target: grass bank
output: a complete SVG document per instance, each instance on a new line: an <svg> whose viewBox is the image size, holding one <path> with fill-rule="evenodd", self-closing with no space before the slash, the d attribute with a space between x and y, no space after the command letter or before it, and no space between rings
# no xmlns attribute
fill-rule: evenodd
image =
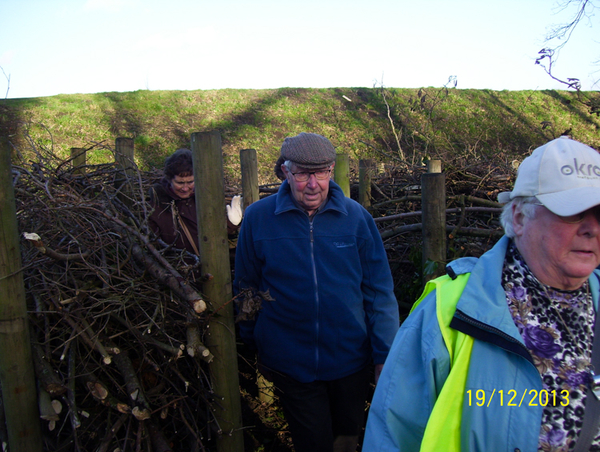
<svg viewBox="0 0 600 452"><path fill-rule="evenodd" d="M424 158L484 160L500 153L508 158L527 154L532 149L564 133L600 149L600 117L590 112L590 106L600 104L600 92L575 93L564 91L503 91L426 88L419 89L357 88L306 89L284 88L272 90L146 91L61 95L49 97L0 100L0 136L8 136L17 149L30 149L32 144L49 148L60 158L68 157L71 147L86 147L99 142L112 146L118 136L135 138L137 164L144 170L161 167L165 157L179 147L187 147L192 132L216 130L221 132L227 178L235 183L239 176L238 150L252 148L257 150L261 183L273 182L272 167L283 139L305 130L327 135L339 150L348 153L354 162L363 157L387 162L403 160L416 165ZM88 157L89 163L101 163L112 157L108 151L96 148Z"/></svg>

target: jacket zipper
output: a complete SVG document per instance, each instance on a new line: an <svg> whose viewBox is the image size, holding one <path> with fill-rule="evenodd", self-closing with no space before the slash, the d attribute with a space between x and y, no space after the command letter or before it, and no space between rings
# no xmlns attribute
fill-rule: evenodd
<svg viewBox="0 0 600 452"><path fill-rule="evenodd" d="M525 352L529 362L535 367L533 360L529 351L523 344L501 330L488 325L485 323L478 321L458 310L455 311L455 316L466 323L483 331L491 333L514 345ZM496 343L495 345L513 353L517 353L515 351Z"/></svg>
<svg viewBox="0 0 600 452"><path fill-rule="evenodd" d="M316 361L315 374L315 378L317 377L319 364L319 351L318 342L320 326L319 321L320 302L319 298L318 287L318 282L316 270L316 265L314 251L314 226L313 228L314 215L311 219L309 216L310 249L312 269L313 273L313 278L315 289L316 313L316 336L315 357Z"/></svg>

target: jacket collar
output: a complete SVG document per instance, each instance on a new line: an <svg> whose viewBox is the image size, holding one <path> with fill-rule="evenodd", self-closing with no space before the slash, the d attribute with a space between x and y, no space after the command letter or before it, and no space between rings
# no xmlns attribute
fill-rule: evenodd
<svg viewBox="0 0 600 452"><path fill-rule="evenodd" d="M479 259L467 258L459 259L448 265L456 274L471 273L460 300L457 305L457 309L471 318L500 330L522 343L524 343L509 311L505 292L501 284L502 272L507 249L511 239L504 235L492 249L482 255ZM597 311L599 294L598 291L600 274L595 271L590 277L590 286L594 305Z"/></svg>
<svg viewBox="0 0 600 452"><path fill-rule="evenodd" d="M346 215L348 215L347 209L345 203L345 196L341 188L334 181L330 180L328 198L323 206L317 211L316 215L329 210L334 210ZM276 201L275 214L277 215L288 211L297 210L305 213L304 209L300 208L294 200L291 192L291 188L287 180L284 180L279 189L276 195Z"/></svg>
<svg viewBox="0 0 600 452"><path fill-rule="evenodd" d="M503 236L490 251L483 254L475 263L471 271L471 275L466 285L461 299L457 305L457 309L473 319L491 326L504 332L521 342L523 341L509 311L505 292L501 283L502 272L507 248L510 242L509 237Z"/></svg>

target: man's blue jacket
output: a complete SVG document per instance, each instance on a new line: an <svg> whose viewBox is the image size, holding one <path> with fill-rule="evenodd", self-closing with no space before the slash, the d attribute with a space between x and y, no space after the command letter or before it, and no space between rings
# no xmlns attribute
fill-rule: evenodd
<svg viewBox="0 0 600 452"><path fill-rule="evenodd" d="M277 194L254 203L246 209L237 244L234 287L236 293L243 289L252 288L269 293L274 301L264 301L255 321L240 321L240 332L243 340L257 348L260 362L267 367L291 376L301 382L338 379L359 371L372 359L376 365L384 362L399 325L398 305L393 292L393 283L387 258L380 235L370 214L356 202L344 196L340 187L331 180L329 188L329 200L311 219L293 200L289 183L284 181Z"/></svg>

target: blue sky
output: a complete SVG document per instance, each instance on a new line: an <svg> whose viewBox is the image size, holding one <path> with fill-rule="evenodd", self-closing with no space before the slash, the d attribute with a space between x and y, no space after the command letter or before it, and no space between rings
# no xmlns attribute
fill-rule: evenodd
<svg viewBox="0 0 600 452"><path fill-rule="evenodd" d="M534 63L550 26L570 20L573 10L561 11L556 0L296 0L0 0L0 68L0 98L38 97L66 93L89 93L113 91L245 88L256 89L287 87L414 87L443 86L452 75L457 78L457 88L507 90L564 88ZM553 72L559 77L580 77L584 89L599 89L592 83L600 78L600 66L593 63L600 58L600 20L594 17L582 23L561 53Z"/></svg>

